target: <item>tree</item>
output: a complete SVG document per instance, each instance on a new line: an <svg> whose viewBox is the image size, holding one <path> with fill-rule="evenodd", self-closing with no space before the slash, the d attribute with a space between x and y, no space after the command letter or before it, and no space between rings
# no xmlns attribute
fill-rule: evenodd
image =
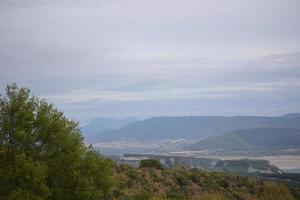
<svg viewBox="0 0 300 200"><path fill-rule="evenodd" d="M153 159L143 159L145 160L141 160L140 163L140 167L143 168L152 168L159 169L163 169L163 168L159 160Z"/></svg>
<svg viewBox="0 0 300 200"><path fill-rule="evenodd" d="M85 199L102 199L110 190L113 184L112 171L112 162L103 158L101 155L92 149L84 146L83 139L78 123L67 119L62 112L58 111L52 104L48 104L46 101L30 95L30 91L25 88L19 88L14 84L6 87L6 96L0 97L0 199L8 200L13 199L28 199L32 200L47 199Z"/></svg>
<svg viewBox="0 0 300 200"><path fill-rule="evenodd" d="M294 200L294 198L286 187L282 185L272 182L265 182L264 184L261 200Z"/></svg>

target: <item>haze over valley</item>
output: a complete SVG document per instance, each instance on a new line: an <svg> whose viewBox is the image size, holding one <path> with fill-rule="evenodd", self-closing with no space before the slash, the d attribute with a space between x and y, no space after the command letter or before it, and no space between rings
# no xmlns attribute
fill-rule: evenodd
<svg viewBox="0 0 300 200"><path fill-rule="evenodd" d="M122 124L124 125L120 126L120 121L128 121L129 119L110 121L110 128L102 130L102 123L107 121L107 119L97 119L83 127L83 133L86 137L86 143L91 144L103 153L107 155L120 155L128 153L157 154L192 157L218 158L222 159L263 158L268 160L273 163L277 163L276 156L280 159L286 159L286 162L280 163L280 167L289 170L299 170L300 148L300 114L296 113L291 113L276 117L256 116L238 116L234 117L214 116L165 117L156 117L142 120L132 119L134 121Z"/></svg>

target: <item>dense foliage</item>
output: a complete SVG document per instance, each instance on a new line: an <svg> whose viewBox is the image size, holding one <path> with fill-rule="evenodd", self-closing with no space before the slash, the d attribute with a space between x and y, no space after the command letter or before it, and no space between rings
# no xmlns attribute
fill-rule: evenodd
<svg viewBox="0 0 300 200"><path fill-rule="evenodd" d="M237 176L216 172L206 172L195 169L174 168L162 169L163 170L148 167L146 168L136 168L125 165L117 166L115 174L118 179L118 184L113 193L113 198L121 200L202 200L292 200L297 198L292 196L288 188L280 184L272 182L265 182L261 180L253 179L242 176Z"/></svg>
<svg viewBox="0 0 300 200"><path fill-rule="evenodd" d="M52 199L81 199L85 200L92 199L102 199L104 195L108 192L112 184L112 171L111 162L102 158L99 154L91 149L84 146L80 130L78 124L65 118L63 114L45 101L34 97L30 97L30 90L16 87L16 85L6 87L6 96L0 98L0 199L6 200L15 199L29 200Z"/></svg>
<svg viewBox="0 0 300 200"><path fill-rule="evenodd" d="M146 160L141 160L140 163L140 167L145 168L150 168L159 169L163 169L163 168L159 160L153 159L144 159Z"/></svg>

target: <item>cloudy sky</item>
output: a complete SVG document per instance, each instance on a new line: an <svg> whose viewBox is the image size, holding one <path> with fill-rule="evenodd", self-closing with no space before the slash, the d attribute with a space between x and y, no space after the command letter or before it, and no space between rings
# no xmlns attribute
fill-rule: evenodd
<svg viewBox="0 0 300 200"><path fill-rule="evenodd" d="M33 94L43 97L53 103L70 117L84 124L94 117L111 117L120 118L129 116L144 117L167 115L276 115L300 111L300 0L140 0L0 0L0 92L3 93L5 86L12 83L31 88Z"/></svg>

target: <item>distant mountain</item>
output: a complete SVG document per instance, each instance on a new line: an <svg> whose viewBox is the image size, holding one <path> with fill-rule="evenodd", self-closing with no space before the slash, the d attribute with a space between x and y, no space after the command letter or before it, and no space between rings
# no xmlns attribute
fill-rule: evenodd
<svg viewBox="0 0 300 200"><path fill-rule="evenodd" d="M189 117L157 117L135 122L117 130L112 130L106 131L102 134L99 135L94 138L95 142L99 141L103 142L105 141L128 140L151 140L174 139L180 139L182 138L195 140L223 134L232 131L240 129L246 129L262 127L294 128L300 128L300 118L272 117L246 116L225 117L219 116L191 116Z"/></svg>
<svg viewBox="0 0 300 200"><path fill-rule="evenodd" d="M300 129L286 128L254 128L254 129L236 130L226 134L202 140L186 148L188 150L201 150L205 149L216 150L220 149L227 150L247 150L256 149L254 150L263 149L277 149L296 148L300 148Z"/></svg>
<svg viewBox="0 0 300 200"><path fill-rule="evenodd" d="M288 114L281 116L284 118L294 119L295 118L300 118L300 113L288 113Z"/></svg>
<svg viewBox="0 0 300 200"><path fill-rule="evenodd" d="M137 121L137 119L132 117L129 118L119 119L99 118L96 118L94 119L88 124L82 128L83 135L86 137L92 137L101 133L106 130L110 130L117 129L121 128L133 122Z"/></svg>

